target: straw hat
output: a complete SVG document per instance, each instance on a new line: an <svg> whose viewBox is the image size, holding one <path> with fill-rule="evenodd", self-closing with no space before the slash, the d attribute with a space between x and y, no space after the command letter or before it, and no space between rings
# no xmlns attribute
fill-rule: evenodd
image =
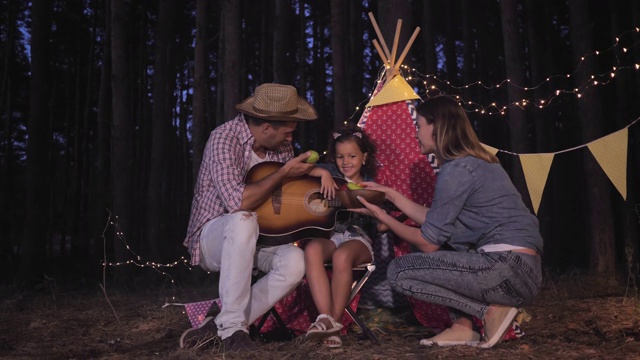
<svg viewBox="0 0 640 360"><path fill-rule="evenodd" d="M268 120L285 121L301 121L314 120L318 118L317 113L313 106L297 94L296 88L290 85L284 85L271 83L268 83L257 86L253 95L236 105L236 109L245 114L262 119Z"/></svg>

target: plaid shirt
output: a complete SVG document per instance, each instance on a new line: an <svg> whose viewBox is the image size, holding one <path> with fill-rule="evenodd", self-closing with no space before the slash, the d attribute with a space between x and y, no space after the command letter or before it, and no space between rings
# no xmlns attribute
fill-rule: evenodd
<svg viewBox="0 0 640 360"><path fill-rule="evenodd" d="M255 141L241 113L238 116L215 129L211 134L205 148L192 202L190 219L184 244L188 249L191 255L191 265L198 265L200 261L200 233L204 224L211 220L224 214L228 214L240 208L245 185L244 178L249 169L252 156L252 147ZM278 150L268 150L265 160L281 162L285 162L294 156L291 142L285 141Z"/></svg>

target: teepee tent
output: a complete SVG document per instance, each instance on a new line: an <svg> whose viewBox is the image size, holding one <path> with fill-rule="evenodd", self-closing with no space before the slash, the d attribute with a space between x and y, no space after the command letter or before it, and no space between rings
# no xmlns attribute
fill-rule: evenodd
<svg viewBox="0 0 640 360"><path fill-rule="evenodd" d="M385 71L381 76L375 90L358 123L376 143L378 150L379 169L376 181L385 185L393 187L409 198L421 204L427 205L431 203L435 182L434 169L426 156L420 154L419 145L415 138L415 121L416 117L414 101L421 99L400 73L401 64L421 28L417 27L397 61L396 55L402 20L398 21L391 53L381 35L373 14L368 13L382 46L374 38L373 43L385 66Z"/></svg>
<svg viewBox="0 0 640 360"><path fill-rule="evenodd" d="M417 27L397 61L396 56L402 20L398 20L392 51L388 49L373 15L368 13L380 42L374 39L373 43L385 66L374 91L358 123L376 144L379 166L376 178L377 182L396 189L409 198L421 204L430 206L435 187L435 172L427 157L421 154L415 135L415 125L416 115L414 102L420 98L406 81L400 71L402 63L419 31ZM385 233L378 236L374 242L374 246L377 270L372 274L363 291L361 307L373 307L396 308L407 304L407 299L394 293L386 279L386 267L393 257L408 253L411 249L407 243L396 238L393 234ZM417 302L410 299L410 303L415 311ZM441 317L448 316L448 312L444 310ZM410 225L419 226L409 220Z"/></svg>

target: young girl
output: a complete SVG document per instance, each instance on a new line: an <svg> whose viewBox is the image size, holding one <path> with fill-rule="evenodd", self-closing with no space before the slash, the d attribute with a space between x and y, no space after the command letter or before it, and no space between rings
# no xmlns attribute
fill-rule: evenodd
<svg viewBox="0 0 640 360"><path fill-rule="evenodd" d="M364 229L372 224L371 218L352 213L348 221L337 224L329 239L316 238L311 241L305 246L305 264L307 281L315 304L320 315L310 327L306 335L306 339L324 340L325 346L338 347L342 345L339 335L342 327L341 320L349 299L353 280L352 268L357 265L373 261L372 241ZM359 127L347 126L332 134L327 154L327 164L319 164L309 175L321 178L321 192L329 199L334 198L337 187L333 177L343 178L349 182L359 183L372 180L376 172L375 147L366 134ZM324 265L329 260L332 264L332 277L330 281Z"/></svg>

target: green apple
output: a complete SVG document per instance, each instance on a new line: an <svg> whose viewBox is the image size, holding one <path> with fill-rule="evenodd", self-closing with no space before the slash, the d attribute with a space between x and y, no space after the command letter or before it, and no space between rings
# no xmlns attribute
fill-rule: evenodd
<svg viewBox="0 0 640 360"><path fill-rule="evenodd" d="M359 190L364 189L363 187L356 183L350 182L348 183L347 184L347 188L350 190Z"/></svg>
<svg viewBox="0 0 640 360"><path fill-rule="evenodd" d="M312 150L309 150L309 151L311 154L306 161L308 163L316 163L319 159L319 155L316 151Z"/></svg>

